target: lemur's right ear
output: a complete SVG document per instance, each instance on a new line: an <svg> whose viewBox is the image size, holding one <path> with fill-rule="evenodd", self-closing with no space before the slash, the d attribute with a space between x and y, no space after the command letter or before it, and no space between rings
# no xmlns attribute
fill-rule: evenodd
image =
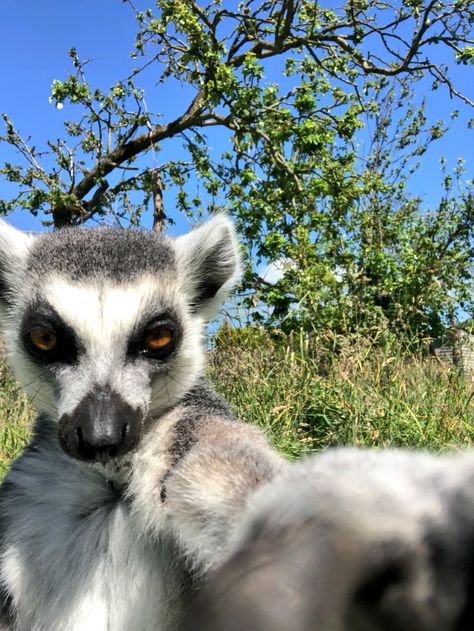
<svg viewBox="0 0 474 631"><path fill-rule="evenodd" d="M8 303L8 296L14 289L18 276L18 272L22 267L34 238L26 233L16 229L4 221L0 219L0 300Z"/></svg>
<svg viewBox="0 0 474 631"><path fill-rule="evenodd" d="M231 288L240 275L240 247L234 226L230 219L221 214L215 216L198 228L181 237L175 239L174 243L178 259L179 273L182 277L182 281L190 303L195 311L205 319L211 318L223 300L227 290Z"/></svg>

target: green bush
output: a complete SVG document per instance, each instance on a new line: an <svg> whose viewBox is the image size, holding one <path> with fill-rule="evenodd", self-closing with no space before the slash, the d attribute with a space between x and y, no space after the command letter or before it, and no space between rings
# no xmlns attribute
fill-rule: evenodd
<svg viewBox="0 0 474 631"><path fill-rule="evenodd" d="M21 449L25 443L29 434L29 430L34 414L33 410L21 388L13 379L5 363L2 352L0 355L0 478L5 473L11 459L15 457Z"/></svg>

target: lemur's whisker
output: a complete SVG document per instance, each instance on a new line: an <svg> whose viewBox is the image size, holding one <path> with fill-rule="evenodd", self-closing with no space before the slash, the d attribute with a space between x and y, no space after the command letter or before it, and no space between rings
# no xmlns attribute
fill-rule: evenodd
<svg viewBox="0 0 474 631"><path fill-rule="evenodd" d="M173 381L177 386L182 387L186 387L187 381L186 379L179 380L175 378L170 375L165 375L163 382L159 390L155 392L153 397L150 402L151 404L158 400L161 396L163 394L163 390L167 387L166 381Z"/></svg>

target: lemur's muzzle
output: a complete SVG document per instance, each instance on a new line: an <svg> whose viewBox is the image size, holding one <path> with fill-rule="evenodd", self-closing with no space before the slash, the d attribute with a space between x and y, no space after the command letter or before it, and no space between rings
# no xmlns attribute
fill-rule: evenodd
<svg viewBox="0 0 474 631"><path fill-rule="evenodd" d="M91 462L98 461L104 463L111 459L126 453L136 446L139 439L143 414L140 410L134 409L117 393L108 387L97 388L82 400L71 414L65 414L60 417L58 430L60 443L65 452L75 458Z"/></svg>

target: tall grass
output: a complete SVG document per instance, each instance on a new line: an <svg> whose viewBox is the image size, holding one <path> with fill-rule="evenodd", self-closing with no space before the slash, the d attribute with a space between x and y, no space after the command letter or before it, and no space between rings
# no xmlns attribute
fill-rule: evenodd
<svg viewBox="0 0 474 631"><path fill-rule="evenodd" d="M416 346L387 333L377 333L369 337L358 335L342 337L330 333L284 336L257 329L223 329L217 336L214 349L210 353L209 374L221 394L230 401L240 417L263 428L277 447L290 458L295 458L306 452L336 445L353 445L369 447L399 446L440 450L451 448L458 449L472 445L474 441L474 391L472 385L466 384L455 370L439 364ZM0 476L25 443L34 412L0 358Z"/></svg>
<svg viewBox="0 0 474 631"><path fill-rule="evenodd" d="M10 461L17 455L24 445L27 439L32 420L34 416L34 412L21 388L13 379L5 363L2 352L0 352L0 477L2 477L8 467Z"/></svg>
<svg viewBox="0 0 474 631"><path fill-rule="evenodd" d="M435 450L466 447L472 444L474 437L474 406L472 385L466 384L456 371L438 363L419 347L386 332L367 337L359 335L341 337L328 333L279 337L262 330L223 329L217 337L215 350L211 353L210 374L218 389L234 406L241 417L264 428L278 447L290 457L296 457L305 452L337 445L352 445L368 447L402 446Z"/></svg>

